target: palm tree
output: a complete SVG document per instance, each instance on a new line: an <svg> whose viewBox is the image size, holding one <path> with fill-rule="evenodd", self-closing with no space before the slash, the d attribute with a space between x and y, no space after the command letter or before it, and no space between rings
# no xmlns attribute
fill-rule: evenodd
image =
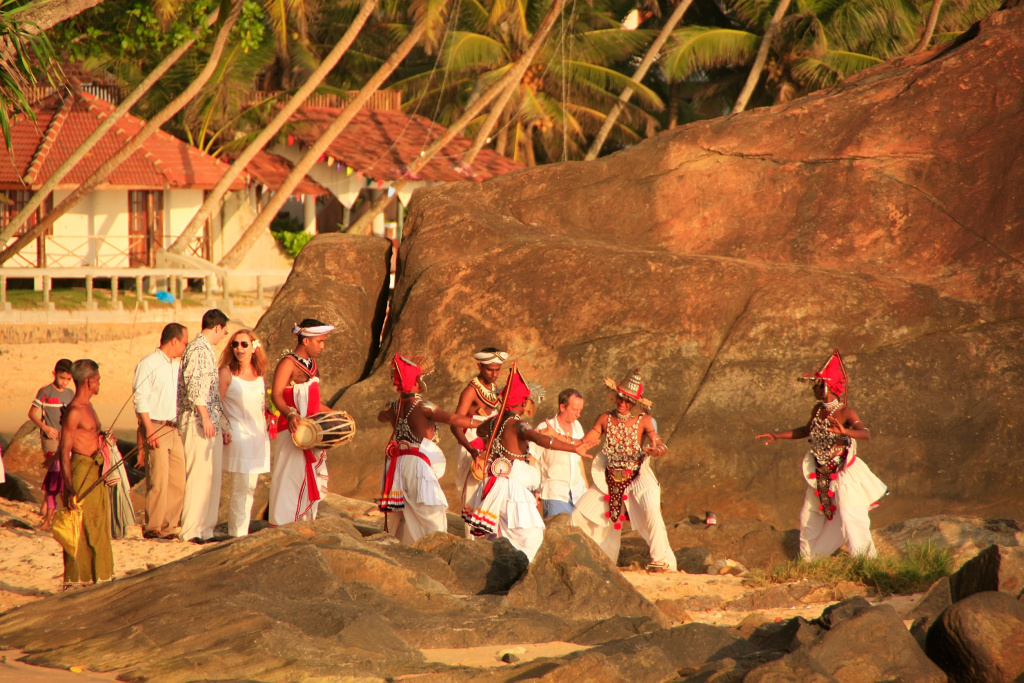
<svg viewBox="0 0 1024 683"><path fill-rule="evenodd" d="M766 42L761 40L782 0L724 0L719 24L687 25L675 31L659 64L667 82L685 84L693 90L693 103L705 117L719 115L731 109L761 46L765 47L764 78L759 78L750 98L754 106L782 102L836 84L851 75L890 58L910 52L919 41L925 22L922 0L797 0L778 24L778 32ZM941 16L935 40L949 40L998 6L1000 0L967 0Z"/></svg>
<svg viewBox="0 0 1024 683"><path fill-rule="evenodd" d="M296 186L374 93L381 88L389 77L420 41L437 44L439 28L444 24L446 0L414 0L407 8L410 16L415 22L402 41L377 71L364 85L354 99L347 104L341 114L299 160L259 214L219 263L223 267L233 268L237 266L260 237L265 232Z"/></svg>
<svg viewBox="0 0 1024 683"><path fill-rule="evenodd" d="M497 151L532 165L536 153L541 161L582 157L586 141L596 132L621 90L632 82L619 67L653 38L652 32L623 30L621 20L633 3L610 0L594 0L590 3L568 3L549 36L541 45L524 74L492 109L488 112L489 122L477 118L467 130L476 137L474 150L491 140ZM394 85L406 93L404 109L424 114L444 125L450 125L487 89L502 78L523 53L552 4L551 0L515 3L498 0L463 0L455 28L443 45L438 63L444 68L440 75L434 73L434 60L421 60L408 75ZM637 142L653 123L653 118L641 107L629 106L625 120L614 129L617 139ZM647 86L638 86L639 99L645 109L657 111L662 105L660 98ZM488 130L488 125L497 122L497 131Z"/></svg>
<svg viewBox="0 0 1024 683"><path fill-rule="evenodd" d="M7 148L11 148L10 127L12 115L22 115L34 120L34 115L25 92L38 82L33 67L33 62L43 66L49 79L53 65L53 51L49 41L36 22L43 18L31 15L32 6L21 6L20 0L1 0L0 5L0 128Z"/></svg>

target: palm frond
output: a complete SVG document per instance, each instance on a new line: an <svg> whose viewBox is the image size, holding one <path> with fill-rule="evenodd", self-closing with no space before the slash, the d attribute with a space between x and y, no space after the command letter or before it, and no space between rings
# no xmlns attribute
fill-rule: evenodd
<svg viewBox="0 0 1024 683"><path fill-rule="evenodd" d="M446 41L442 52L441 63L450 75L468 70L475 71L494 68L509 60L509 55L507 49L503 44L489 36L477 33L464 31L452 31Z"/></svg>
<svg viewBox="0 0 1024 683"><path fill-rule="evenodd" d="M629 76L610 68L577 60L566 60L560 68L565 68L570 80L574 83L583 82L608 92L615 98L622 89L632 87L636 97L643 101L656 110L662 109L664 104L658 94L652 89L642 83L634 83ZM552 74L558 74L556 69Z"/></svg>
<svg viewBox="0 0 1024 683"><path fill-rule="evenodd" d="M754 57L761 39L759 35L745 31L715 27L687 26L674 32L665 52L659 62L660 67L666 79L670 81L683 80L698 70L707 70L722 67L731 67L749 64Z"/></svg>

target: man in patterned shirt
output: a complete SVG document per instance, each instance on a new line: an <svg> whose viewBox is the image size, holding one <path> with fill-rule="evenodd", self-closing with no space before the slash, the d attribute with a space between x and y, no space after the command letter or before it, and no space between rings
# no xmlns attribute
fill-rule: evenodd
<svg viewBox="0 0 1024 683"><path fill-rule="evenodd" d="M187 346L182 356L177 399L177 421L184 451L186 475L179 537L186 541L201 542L211 540L217 521L220 495L223 434L230 434L222 426L223 417L218 388L218 371L214 346L221 342L226 334L227 316L218 309L211 309L203 315L201 332Z"/></svg>

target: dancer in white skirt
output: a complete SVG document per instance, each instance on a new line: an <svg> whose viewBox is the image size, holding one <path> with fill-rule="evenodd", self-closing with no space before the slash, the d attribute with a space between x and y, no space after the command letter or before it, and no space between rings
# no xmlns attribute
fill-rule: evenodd
<svg viewBox="0 0 1024 683"><path fill-rule="evenodd" d="M514 547L525 553L529 561L533 560L542 542L545 527L534 493L540 486L540 475L538 469L530 463L529 441L551 450L578 452L584 445L574 446L550 435L540 434L521 418L532 392L513 363L506 387L501 392L506 411L487 420L477 431L485 443L491 442L491 448L487 455L486 477L468 504L463 516L475 536L506 537Z"/></svg>
<svg viewBox="0 0 1024 683"><path fill-rule="evenodd" d="M643 386L638 367L617 384L610 378L606 380L616 404L616 408L601 415L593 427L584 437L584 448L592 448L604 436L605 446L592 465L593 486L581 497L571 517L573 525L579 527L596 542L613 562L617 561L620 547L622 522L627 519L649 545L652 560L647 567L648 572L677 572L677 561L669 543L660 505L660 485L651 468L650 457L662 457L667 451L667 447L657 432L652 418L642 410L639 415L632 414L636 405L651 406L651 402L643 397Z"/></svg>
<svg viewBox="0 0 1024 683"><path fill-rule="evenodd" d="M304 519L315 519L319 502L328 491L328 477L326 451L322 449L301 450L284 431L285 425L289 433L294 433L299 424L299 419L330 410L321 404L318 369L315 358L324 350L326 334L335 328L314 319L304 319L291 330L298 338L294 351L283 357L275 372L271 398L281 414L277 426L278 435L272 448L274 459L272 469L269 508L269 523L274 526Z"/></svg>
<svg viewBox="0 0 1024 683"><path fill-rule="evenodd" d="M478 366L478 375L472 379L462 392L455 412L460 415L488 418L496 414L500 405L500 400L496 383L503 364L508 359L508 354L493 347L487 347L472 355ZM461 495L460 511L464 516L471 513L468 504L482 484L481 478L483 474L479 468L473 469L473 463L479 456L484 446L475 429L465 429L453 424L451 430L460 446L456 458L456 487ZM471 528L467 526L465 532L466 538L474 538L471 533Z"/></svg>
<svg viewBox="0 0 1024 683"><path fill-rule="evenodd" d="M390 423L394 428L394 433L385 450L385 462L378 508L385 513L385 528L404 543L411 544L429 533L447 531L447 501L439 481L445 472L446 462L444 454L434 441L437 434L437 421L470 429L482 423L466 416L446 412L419 396L426 389L421 379L422 368L410 359L396 355L392 360L394 384L401 396L378 415L378 421Z"/></svg>
<svg viewBox="0 0 1024 683"><path fill-rule="evenodd" d="M229 426L225 432L222 472L231 474L228 522L229 535L235 537L247 535L250 521L250 515L259 474L270 472L270 446L266 418L266 393L264 377L267 367L267 358L260 342L250 330L242 329L232 335L220 358L219 387L223 412Z"/></svg>
<svg viewBox="0 0 1024 683"><path fill-rule="evenodd" d="M807 425L782 432L770 432L758 435L767 445L779 439L810 439L810 448L802 462L802 475L807 484L804 502L800 515L800 555L806 560L830 555L845 544L849 555L873 557L877 555L871 534L869 513L887 493L887 488L857 456L857 440L870 440L871 434L858 415L846 402L848 376L838 350L833 349L832 355L819 371L801 378L814 382L814 395L817 400Z"/></svg>

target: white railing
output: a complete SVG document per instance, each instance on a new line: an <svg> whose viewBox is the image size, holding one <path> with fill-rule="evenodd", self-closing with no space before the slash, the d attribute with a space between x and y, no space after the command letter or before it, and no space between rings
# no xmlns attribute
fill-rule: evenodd
<svg viewBox="0 0 1024 683"><path fill-rule="evenodd" d="M94 297L94 280L99 279L110 279L110 302L115 307L119 306L119 286L122 280L135 280L135 296L144 309L145 280L149 278L151 285L161 280L165 289L173 294L180 301L189 279L204 279L205 304L211 307L216 303L214 292L219 291L221 301L231 305L232 300L229 284L230 277L255 277L257 306L266 307L265 292L268 286L273 286L287 278L289 270L228 270L192 257L170 255L168 261L187 260L187 267L133 268L86 267L38 268L22 268L0 269L0 312L13 310L7 299L7 285L9 279L30 279L41 278L42 285L43 309L52 310L54 306L50 298L53 279L81 279L85 281L86 299L83 305L83 310L94 310L98 307Z"/></svg>

